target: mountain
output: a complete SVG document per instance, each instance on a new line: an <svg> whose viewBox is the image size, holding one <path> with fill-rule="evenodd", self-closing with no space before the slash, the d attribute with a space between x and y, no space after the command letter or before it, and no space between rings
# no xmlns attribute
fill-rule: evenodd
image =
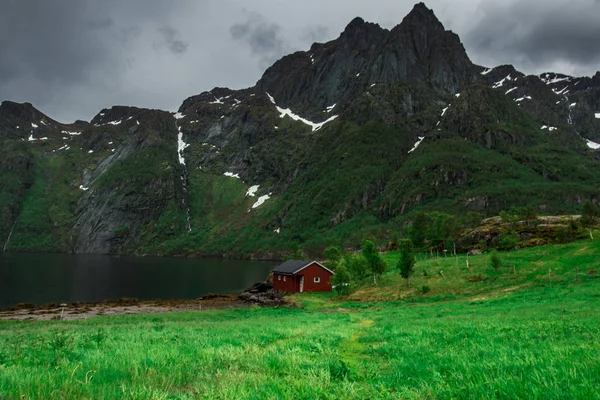
<svg viewBox="0 0 600 400"><path fill-rule="evenodd" d="M241 90L217 88L186 99L177 113L118 106L103 110L90 121L64 125L48 117L30 105L4 101L0 107L0 238L7 250L178 255L216 255L276 258L296 243L316 254L329 244L356 245L365 235L384 239L399 231L420 211L439 211L466 216L470 211L489 216L512 206L531 206L546 214L574 212L585 199L600 200L600 72L593 77L573 77L555 73L527 76L509 65L487 68L472 64L458 36L446 30L430 9L420 3L391 31L356 17L335 41L313 44L309 51L288 54L268 69L254 87Z"/></svg>

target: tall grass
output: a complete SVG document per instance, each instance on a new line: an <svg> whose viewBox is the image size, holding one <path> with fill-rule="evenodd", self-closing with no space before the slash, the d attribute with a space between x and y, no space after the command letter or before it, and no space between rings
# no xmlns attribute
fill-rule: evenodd
<svg viewBox="0 0 600 400"><path fill-rule="evenodd" d="M529 398L559 399L574 398L599 398L600 381L600 293L598 280L590 276L589 269L597 268L595 243L581 242L566 246L554 246L511 253L508 258L517 265L518 278L511 278L512 270L503 271L486 288L467 289L488 282L463 281L439 260L420 261L418 268L432 268L435 262L446 270L447 287L430 280L431 294L414 293L397 297L382 295L381 302L374 302L376 295L362 300L332 298L330 294L297 296L299 308L256 308L150 315L127 315L66 322L0 321L0 397L15 399L197 399L241 399L318 398L322 399ZM380 282L380 292L407 290L392 271ZM586 276L574 281L572 256L586 268ZM542 280L548 265L557 272L551 284ZM473 257L474 268L484 268L487 256ZM449 302L443 293L454 291ZM546 252L553 258L539 257Z"/></svg>

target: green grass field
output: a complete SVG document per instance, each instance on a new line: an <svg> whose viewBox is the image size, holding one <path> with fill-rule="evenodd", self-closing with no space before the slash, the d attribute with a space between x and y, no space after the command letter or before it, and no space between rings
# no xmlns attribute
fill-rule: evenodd
<svg viewBox="0 0 600 400"><path fill-rule="evenodd" d="M349 399L429 399L468 398L589 399L600 398L600 280L594 277L600 270L600 240L529 249L501 255L505 265L498 273L488 266L488 255L470 257L471 269L466 269L466 259L443 259L421 260L409 289L394 270L383 276L377 287L367 282L346 299L335 298L330 294L309 294L295 297L299 308L256 308L150 315L128 315L67 322L0 321L0 397L11 399ZM398 254L386 254L386 260L392 265ZM422 293L424 284L432 290Z"/></svg>

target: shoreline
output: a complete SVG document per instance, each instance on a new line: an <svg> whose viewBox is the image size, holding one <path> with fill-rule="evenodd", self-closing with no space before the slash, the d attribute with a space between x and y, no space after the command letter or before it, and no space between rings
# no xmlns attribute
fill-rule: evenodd
<svg viewBox="0 0 600 400"><path fill-rule="evenodd" d="M77 302L68 304L64 303L60 304L53 303L44 305L24 304L19 304L11 308L0 309L0 320L43 321L67 321L83 319L105 315L154 314L187 311L199 311L215 309L250 307L252 304L239 299L237 294L224 295L216 294L208 294L196 299L188 300L171 299L167 300L140 300L133 298L124 298L117 300L105 300L98 302Z"/></svg>
<svg viewBox="0 0 600 400"><path fill-rule="evenodd" d="M209 255L211 254L170 255L147 253L142 254L130 253L76 253L68 251L59 252L41 251L28 250L26 251L14 251L9 250L5 251L0 251L0 254L46 254L79 256L77 255L104 256L119 258L121 257L144 258L152 257L159 258L188 259L212 259L231 260L250 261L273 262L285 261L285 254L274 253L261 257L254 257L254 253L244 256L227 254L227 253Z"/></svg>

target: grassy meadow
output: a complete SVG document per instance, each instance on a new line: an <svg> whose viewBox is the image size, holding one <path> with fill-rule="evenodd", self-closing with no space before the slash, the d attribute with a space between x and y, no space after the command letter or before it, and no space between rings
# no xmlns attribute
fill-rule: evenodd
<svg viewBox="0 0 600 400"><path fill-rule="evenodd" d="M469 257L470 268L466 269L466 257L421 259L409 288L393 268L380 279L377 286L367 281L347 298L337 298L331 294L306 294L293 297L298 307L282 308L253 308L150 315L126 315L65 322L0 321L0 397L14 399L404 399L471 398L600 399L600 279L600 241L587 241L500 253L503 266L496 272L489 265L489 255ZM385 254L388 265L394 266L399 254Z"/></svg>

